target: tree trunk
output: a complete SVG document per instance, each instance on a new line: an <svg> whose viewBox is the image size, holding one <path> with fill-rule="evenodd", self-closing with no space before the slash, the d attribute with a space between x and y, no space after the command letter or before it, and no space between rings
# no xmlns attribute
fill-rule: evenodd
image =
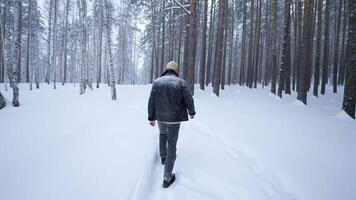
<svg viewBox="0 0 356 200"><path fill-rule="evenodd" d="M21 0L15 0L14 3L14 46L13 59L12 77L13 99L12 103L14 107L18 107L20 105L19 102L19 89L18 85L19 81L19 71L21 67L21 31L22 27L21 18L22 20L21 13Z"/></svg>
<svg viewBox="0 0 356 200"><path fill-rule="evenodd" d="M335 41L334 59L333 70L333 92L336 93L337 93L337 84L338 86L337 80L337 76L339 61L339 39L341 23L341 16L342 0L338 0L339 2L338 12L337 21L337 27Z"/></svg>
<svg viewBox="0 0 356 200"><path fill-rule="evenodd" d="M113 64L113 59L111 49L112 44L111 41L111 22L110 20L112 16L109 13L109 0L105 0L105 13L106 21L105 19L106 25L106 43L107 43L106 47L107 47L106 51L109 57L109 64L108 62L110 80L111 92L112 101L117 99L116 88L114 73Z"/></svg>
<svg viewBox="0 0 356 200"><path fill-rule="evenodd" d="M4 38L5 28L4 29L5 20L1 17L3 17L2 8L0 5L0 17L1 15L0 24L0 83L4 83L5 81L5 47L5 36Z"/></svg>
<svg viewBox="0 0 356 200"><path fill-rule="evenodd" d="M324 35L324 51L323 60L322 75L321 94L323 95L325 94L325 90L326 84L328 80L328 76L329 60L329 39L330 41L329 31L330 27L329 26L329 0L324 0L326 1L325 12L325 19L324 30L325 28Z"/></svg>
<svg viewBox="0 0 356 200"><path fill-rule="evenodd" d="M277 32L277 22L278 14L277 16L278 6L278 0L273 0L272 7L273 7L272 18L272 48L271 46L272 50L272 79L271 92L274 94L276 94L277 73L277 50L277 37L278 39Z"/></svg>
<svg viewBox="0 0 356 200"><path fill-rule="evenodd" d="M244 0L243 5L243 19L242 36L241 49L240 66L240 72L239 85L241 86L245 84L245 73L246 51L246 33L247 29L246 25L247 11L247 0Z"/></svg>
<svg viewBox="0 0 356 200"><path fill-rule="evenodd" d="M28 28L27 37L27 41L26 58L26 83L29 83L30 81L30 67L31 63L30 61L31 41L31 25L32 19L31 21L32 15L32 1L30 0L28 2L29 6L28 11L28 25L27 30Z"/></svg>
<svg viewBox="0 0 356 200"><path fill-rule="evenodd" d="M281 60L282 58L280 69L279 82L278 91L278 95L281 99L282 97L282 92L285 88L286 95L291 93L290 88L290 0L285 0L285 7L284 26L284 30L282 56Z"/></svg>
<svg viewBox="0 0 356 200"><path fill-rule="evenodd" d="M347 67L346 80L344 96L343 103L343 110L350 116L355 119L355 114L356 92L356 23L354 23L356 20L356 1L354 0L349 0L348 3L348 8L349 28L348 33L347 50L348 48Z"/></svg>
<svg viewBox="0 0 356 200"><path fill-rule="evenodd" d="M344 84L345 76L345 71L346 59L345 54L346 50L345 46L347 46L345 43L346 39L346 35L347 31L346 26L347 28L347 11L346 4L347 0L344 0L343 7L343 26L342 35L341 52L340 61L339 74L338 81L339 85L343 85Z"/></svg>
<svg viewBox="0 0 356 200"><path fill-rule="evenodd" d="M313 0L307 0L305 1L304 12L303 35L303 41L302 45L303 53L302 62L303 62L300 67L299 86L298 94L297 99L301 101L306 105L307 103L307 94L309 77L308 74L308 68L311 67L312 63L312 57L313 29L312 31L313 19L312 15L313 9Z"/></svg>
<svg viewBox="0 0 356 200"><path fill-rule="evenodd" d="M253 70L253 56L254 38L254 16L255 4L255 0L251 0L251 6L250 4L251 9L250 14L250 25L249 40L248 55L247 74L247 86L250 88L252 88Z"/></svg>
<svg viewBox="0 0 356 200"><path fill-rule="evenodd" d="M322 29L321 31L322 25L322 6L323 0L317 0L317 13L318 11L317 18L317 33L316 50L316 54L314 70L314 87L313 92L314 96L318 97L318 90L320 82L320 68L321 50L321 35Z"/></svg>
<svg viewBox="0 0 356 200"><path fill-rule="evenodd" d="M58 4L58 0L54 0L54 25L53 36L52 53L52 57L53 75L53 88L56 89L56 76L57 72L56 59L56 51L57 33L57 18Z"/></svg>
<svg viewBox="0 0 356 200"><path fill-rule="evenodd" d="M64 85L66 83L67 79L67 55L68 47L67 49L68 43L68 19L70 3L70 0L66 0L66 7L65 22L64 39L64 53L63 70L63 74L62 85Z"/></svg>
<svg viewBox="0 0 356 200"><path fill-rule="evenodd" d="M226 0L219 0L219 9L218 20L217 35L216 44L215 59L216 59L214 67L214 76L213 92L218 96L219 96L220 82L221 73L221 69L223 53L223 37L225 29L225 22L224 24L225 16L225 12Z"/></svg>
<svg viewBox="0 0 356 200"><path fill-rule="evenodd" d="M209 40L208 55L206 69L206 87L211 81L211 73L212 63L213 51L214 33L214 19L213 21L214 14L213 16L214 6L215 0L211 0L210 16L209 33Z"/></svg>
<svg viewBox="0 0 356 200"><path fill-rule="evenodd" d="M45 83L46 81L48 85L50 81L51 59L51 48L52 24L52 17L53 1L55 0L50 0L49 10L48 27L47 45L47 67L46 72Z"/></svg>
<svg viewBox="0 0 356 200"><path fill-rule="evenodd" d="M87 9L86 0L78 0L78 6L80 18L81 34L81 46L80 65L80 93L81 95L85 93L87 81L86 78L87 69L86 65L87 65L86 61L87 53L86 49L87 45L87 38L86 21L86 17Z"/></svg>
<svg viewBox="0 0 356 200"><path fill-rule="evenodd" d="M200 80L199 79L200 85L200 89L203 90L205 89L205 84L206 62L206 51L207 29L207 20L208 4L208 0L205 0L204 3L204 12L203 10L204 16L203 24L202 37L202 42L200 60L200 72L199 76Z"/></svg>

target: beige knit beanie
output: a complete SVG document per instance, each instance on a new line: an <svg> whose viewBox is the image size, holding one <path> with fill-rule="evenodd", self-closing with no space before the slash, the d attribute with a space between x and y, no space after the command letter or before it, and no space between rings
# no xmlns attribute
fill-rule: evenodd
<svg viewBox="0 0 356 200"><path fill-rule="evenodd" d="M178 72L178 68L179 68L177 63L173 61L171 61L167 64L166 68L169 69L171 69L177 72Z"/></svg>

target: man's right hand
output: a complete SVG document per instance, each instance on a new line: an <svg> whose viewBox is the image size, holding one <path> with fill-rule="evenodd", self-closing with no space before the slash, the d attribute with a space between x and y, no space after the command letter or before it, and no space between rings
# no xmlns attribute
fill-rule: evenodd
<svg viewBox="0 0 356 200"><path fill-rule="evenodd" d="M149 121L150 126L155 127L155 121Z"/></svg>
<svg viewBox="0 0 356 200"><path fill-rule="evenodd" d="M194 119L195 115L190 115L190 119Z"/></svg>

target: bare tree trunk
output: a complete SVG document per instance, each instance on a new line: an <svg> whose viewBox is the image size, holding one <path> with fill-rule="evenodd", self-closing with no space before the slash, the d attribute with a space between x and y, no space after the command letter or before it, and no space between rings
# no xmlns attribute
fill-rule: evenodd
<svg viewBox="0 0 356 200"><path fill-rule="evenodd" d="M259 67L259 63L260 57L259 59L260 54L260 50L261 30L261 15L262 11L261 6L262 1L261 0L257 0L257 16L255 32L256 32L255 43L255 56L254 66L253 83L253 87L256 88L257 88L258 72ZM252 84L251 82L251 86L252 88Z"/></svg>
<svg viewBox="0 0 356 200"><path fill-rule="evenodd" d="M356 1L354 0L349 0L348 3L348 11L349 25L348 36L347 47L348 51L347 64L347 68L345 88L343 103L343 110L350 116L355 119L355 114L356 92L356 22L355 24L356 18Z"/></svg>
<svg viewBox="0 0 356 200"><path fill-rule="evenodd" d="M304 12L303 34L303 42L302 47L303 51L303 55L302 59L303 63L301 66L300 73L299 79L300 78L299 84L300 84L298 92L298 96L297 99L301 101L306 105L307 103L307 93L309 76L308 75L308 67L311 67L312 63L311 55L312 55L313 32L312 28L313 20L312 14L313 10L313 0L307 0L305 1Z"/></svg>
<svg viewBox="0 0 356 200"><path fill-rule="evenodd" d="M329 0L324 0L326 1L325 12L325 21L324 30L325 28L324 35L324 49L323 60L322 75L321 94L323 95L325 94L325 90L326 84L328 80L328 76L329 60L329 42L330 38L329 33L330 29L329 24Z"/></svg>
<svg viewBox="0 0 356 200"><path fill-rule="evenodd" d="M50 0L49 10L48 27L47 47L47 67L46 72L45 83L46 81L48 85L50 81L51 59L51 43L52 37L51 39L52 33L52 17L53 1L55 0Z"/></svg>
<svg viewBox="0 0 356 200"><path fill-rule="evenodd" d="M56 89L56 76L57 72L56 59L56 51L57 33L57 18L58 4L58 0L54 0L54 23L53 38L52 51L52 56L53 74L53 88Z"/></svg>
<svg viewBox="0 0 356 200"><path fill-rule="evenodd" d="M251 0L250 11L250 22L249 41L247 66L247 86L250 88L252 88L253 84L252 86L253 80L252 82L253 76L253 56L254 50L253 52L254 46L254 36L255 38L254 29L254 18L255 4L255 0Z"/></svg>
<svg viewBox="0 0 356 200"><path fill-rule="evenodd" d="M221 69L223 53L223 37L225 29L225 22L224 24L225 16L225 12L226 0L219 0L219 8L217 34L216 44L215 59L216 59L214 67L214 76L213 92L218 96L219 96L220 82L221 73Z"/></svg>
<svg viewBox="0 0 356 200"><path fill-rule="evenodd" d="M278 0L273 0L272 6L273 10L272 15L272 42L271 46L272 54L272 79L271 92L274 94L276 94L277 73L277 50L277 37L278 39L277 32L277 21L278 15L277 17L278 5Z"/></svg>
<svg viewBox="0 0 356 200"><path fill-rule="evenodd" d="M337 27L335 41L334 59L333 70L333 92L336 93L337 93L337 84L338 86L337 80L337 76L339 61L339 39L341 23L341 12L342 4L343 0L338 0L339 2L338 12L337 21Z"/></svg>
<svg viewBox="0 0 356 200"><path fill-rule="evenodd" d="M346 59L345 55L346 49L345 47L348 46L345 44L346 38L347 28L346 30L347 24L347 0L344 0L343 7L343 22L342 39L341 47L340 64L339 70L338 83L339 85L343 85L344 84L345 76L345 71Z"/></svg>
<svg viewBox="0 0 356 200"><path fill-rule="evenodd" d="M245 73L246 51L246 33L247 29L246 25L247 11L247 0L244 0L243 5L243 15L242 40L241 45L242 45L241 49L240 68L240 76L239 85L241 86L245 84Z"/></svg>
<svg viewBox="0 0 356 200"><path fill-rule="evenodd" d="M87 9L86 0L78 0L78 6L80 18L81 34L81 46L80 65L80 93L81 95L85 93L87 81L86 80L87 67L85 66L87 65L86 61L87 53L86 49L87 45L87 39L86 20L86 15Z"/></svg>
<svg viewBox="0 0 356 200"><path fill-rule="evenodd" d="M322 6L323 0L317 0L317 13L318 11L317 18L317 34L316 53L316 58L314 70L314 87L313 92L314 96L318 97L318 90L320 82L320 68L321 50L321 35L322 29L321 31L322 23Z"/></svg>
<svg viewBox="0 0 356 200"><path fill-rule="evenodd" d="M290 88L290 0L285 0L285 7L284 26L283 47L282 52L283 50L282 56L282 60L280 68L280 74L278 90L278 95L281 99L282 97L282 92L286 87L286 93L289 94L291 93ZM288 79L289 81L286 80ZM288 87L288 92L287 90Z"/></svg>
<svg viewBox="0 0 356 200"><path fill-rule="evenodd" d="M206 69L206 87L211 81L211 75L212 63L213 51L214 33L214 22L213 18L214 4L215 0L211 0L210 16L209 31L209 39L208 55Z"/></svg>
<svg viewBox="0 0 356 200"><path fill-rule="evenodd" d="M14 3L14 46L13 59L14 57L12 72L12 77L13 99L12 103L14 107L18 107L20 105L19 102L19 89L18 85L19 79L19 71L21 67L21 30L22 26L21 19L21 0L15 0Z"/></svg>
<svg viewBox="0 0 356 200"><path fill-rule="evenodd" d="M26 83L29 83L30 81L30 68L31 62L30 62L31 40L31 27L32 9L32 1L30 0L27 2L29 3L28 16L27 39L26 59ZM30 87L32 88L31 85Z"/></svg>
<svg viewBox="0 0 356 200"><path fill-rule="evenodd" d="M105 24L106 30L106 43L107 43L106 47L106 51L109 57L109 74L110 78L111 94L112 100L116 100L117 99L116 88L114 73L113 64L113 59L111 49L112 44L111 43L111 23L110 18L111 20L111 14L109 14L109 0L105 0L105 10L104 8L105 14L105 19L106 26Z"/></svg>
<svg viewBox="0 0 356 200"><path fill-rule="evenodd" d="M204 90L205 88L205 83L206 61L206 51L207 29L207 20L208 4L208 0L205 0L204 3L204 12L203 10L204 16L203 24L202 37L202 42L200 60L200 81L199 79L200 85L200 89Z"/></svg>
<svg viewBox="0 0 356 200"><path fill-rule="evenodd" d="M63 74L62 85L64 85L66 83L67 79L67 62L68 40L68 19L70 3L70 0L66 0L66 6L65 23L64 40L64 53L63 70Z"/></svg>
<svg viewBox="0 0 356 200"><path fill-rule="evenodd" d="M3 19L2 7L0 5L0 17L1 15L0 24L0 83L4 83L5 81L5 47L5 39L4 35L5 31L5 19Z"/></svg>

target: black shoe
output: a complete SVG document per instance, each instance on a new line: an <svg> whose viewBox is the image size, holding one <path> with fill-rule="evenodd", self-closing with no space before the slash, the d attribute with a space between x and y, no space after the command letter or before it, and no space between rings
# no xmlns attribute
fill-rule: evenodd
<svg viewBox="0 0 356 200"><path fill-rule="evenodd" d="M166 157L162 157L161 160L162 165L165 165Z"/></svg>
<svg viewBox="0 0 356 200"><path fill-rule="evenodd" d="M169 181L165 181L164 179L163 183L163 188L167 188L172 184L174 183L175 179L175 174L172 174L172 176L170 180Z"/></svg>

